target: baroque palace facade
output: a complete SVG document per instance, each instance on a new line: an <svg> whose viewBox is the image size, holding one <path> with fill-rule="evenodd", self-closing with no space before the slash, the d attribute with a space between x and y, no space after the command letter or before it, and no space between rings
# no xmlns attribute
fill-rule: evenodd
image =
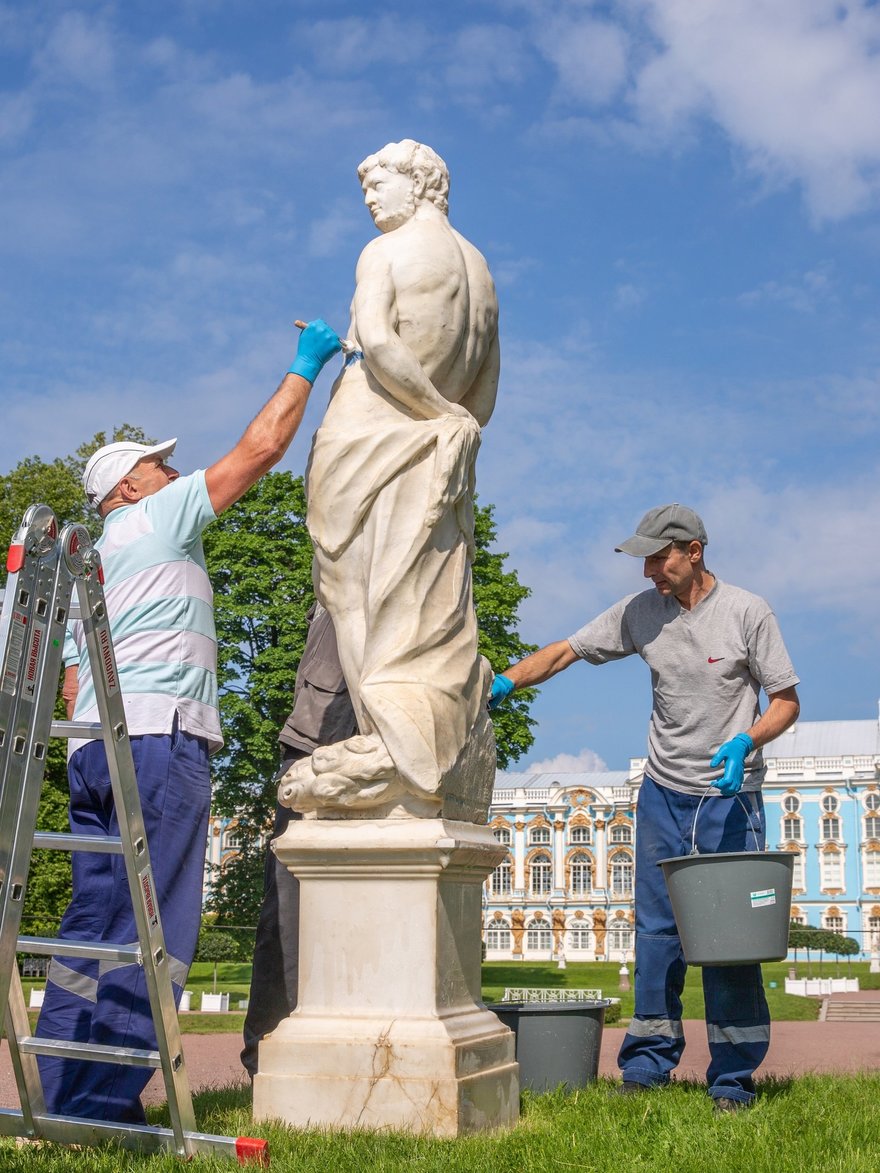
<svg viewBox="0 0 880 1173"><path fill-rule="evenodd" d="M489 822L497 839L508 847L508 856L487 881L484 891L484 938L487 960L545 960L549 959L631 961L634 955L633 906L634 846L638 829L634 809L646 759L632 759L629 771L573 774L501 774L497 776ZM856 938L865 954L880 948L880 721L800 722L763 750L768 771L764 789L768 848L795 854L792 919Z"/></svg>
<svg viewBox="0 0 880 1173"><path fill-rule="evenodd" d="M646 759L633 758L628 771L560 774L498 773L488 820L498 840L508 847L508 856L488 879L483 894L484 939L487 960L546 959L632 961L634 848L638 830L634 810ZM764 789L768 848L795 853L793 919L855 937L865 954L880 949L880 721L854 721L800 722L763 750L768 769ZM218 872L238 852L237 820L215 817L210 820L205 881L206 898Z"/></svg>

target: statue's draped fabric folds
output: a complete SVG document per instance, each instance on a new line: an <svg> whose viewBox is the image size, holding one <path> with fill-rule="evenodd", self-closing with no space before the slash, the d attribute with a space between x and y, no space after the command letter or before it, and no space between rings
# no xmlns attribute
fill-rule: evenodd
<svg viewBox="0 0 880 1173"><path fill-rule="evenodd" d="M441 159L429 148L406 139L366 159L358 169L367 205L381 234L368 244L359 258L349 334L357 349L335 382L326 415L314 439L308 471L308 526L314 543L316 594L333 618L343 670L358 718L359 736L322 749L290 770L278 788L282 803L323 817L440 816L484 823L495 771L494 738L486 707L491 671L477 651L477 630L471 584L474 472L481 431L494 407L499 372L498 313L493 283L482 255L450 226L447 216L448 173Z"/></svg>

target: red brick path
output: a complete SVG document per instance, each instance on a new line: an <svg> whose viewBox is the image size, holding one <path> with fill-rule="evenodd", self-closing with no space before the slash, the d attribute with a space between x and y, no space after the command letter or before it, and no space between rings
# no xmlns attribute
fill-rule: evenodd
<svg viewBox="0 0 880 1173"><path fill-rule="evenodd" d="M880 1071L880 1032L875 1025L855 1022L781 1022L773 1024L771 1047L767 1060L757 1075L795 1076L809 1072L826 1073L851 1073L868 1070ZM184 1035L184 1047L191 1085L194 1091L244 1082L245 1077L238 1058L241 1047L241 1036L230 1034ZM704 1024L698 1020L684 1023L687 1045L683 1061L676 1074L681 1078L703 1079L709 1059ZM604 1031L600 1060L600 1075L617 1077L616 1054L624 1033L619 1027L609 1027ZM0 1050L0 1106L18 1108L17 1093L5 1042ZM145 1102L156 1104L165 1100L160 1076L155 1075L145 1094Z"/></svg>

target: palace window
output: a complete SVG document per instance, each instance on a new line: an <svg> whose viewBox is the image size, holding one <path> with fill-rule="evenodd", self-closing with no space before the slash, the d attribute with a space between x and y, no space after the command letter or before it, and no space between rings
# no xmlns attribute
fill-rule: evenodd
<svg viewBox="0 0 880 1173"><path fill-rule="evenodd" d="M591 832L589 826L581 825L577 825L570 828L569 839L572 844L581 845L589 845L591 840Z"/></svg>
<svg viewBox="0 0 880 1173"><path fill-rule="evenodd" d="M628 927L625 928L612 926L608 933L608 943L609 955L614 952L624 952L632 950L633 946L633 930Z"/></svg>
<svg viewBox="0 0 880 1173"><path fill-rule="evenodd" d="M799 890L806 890L804 858L803 852L799 851L794 853L794 862L792 880L792 887Z"/></svg>
<svg viewBox="0 0 880 1173"><path fill-rule="evenodd" d="M569 944L571 949L577 951L592 949L591 933L590 928L577 926L569 931Z"/></svg>
<svg viewBox="0 0 880 1173"><path fill-rule="evenodd" d="M241 846L241 839L239 830L235 829L226 832L224 835L224 850L238 850Z"/></svg>
<svg viewBox="0 0 880 1173"><path fill-rule="evenodd" d="M532 859L530 867L530 891L532 895L546 895L551 892L552 884L552 867L550 858L540 853Z"/></svg>
<svg viewBox="0 0 880 1173"><path fill-rule="evenodd" d="M570 890L573 897L590 895L592 887L592 862L587 855L580 853L571 858L571 872Z"/></svg>
<svg viewBox="0 0 880 1173"><path fill-rule="evenodd" d="M526 934L526 948L531 951L548 951L552 949L552 934L549 922L543 921L534 921L528 926Z"/></svg>
<svg viewBox="0 0 880 1173"><path fill-rule="evenodd" d="M864 857L864 883L866 888L880 888L880 853L876 850L866 851Z"/></svg>
<svg viewBox="0 0 880 1173"><path fill-rule="evenodd" d="M504 896L509 895L512 889L512 872L510 859L508 858L495 868L491 877L491 894L494 896Z"/></svg>
<svg viewBox="0 0 880 1173"><path fill-rule="evenodd" d="M538 826L531 829L529 835L529 842L532 844L549 844L551 840L551 835L549 827L545 826Z"/></svg>
<svg viewBox="0 0 880 1173"><path fill-rule="evenodd" d="M840 852L825 852L821 857L822 873L822 887L826 889L841 889L843 885L843 879L842 856Z"/></svg>
<svg viewBox="0 0 880 1173"><path fill-rule="evenodd" d="M880 811L880 793L872 792L866 795L864 799L865 808L870 812L875 812Z"/></svg>
<svg viewBox="0 0 880 1173"><path fill-rule="evenodd" d="M789 794L784 797L782 805L786 814L796 814L800 809L800 800L798 796Z"/></svg>
<svg viewBox="0 0 880 1173"><path fill-rule="evenodd" d="M500 843L506 845L510 845L511 841L511 833L509 829L498 827L493 830L494 838Z"/></svg>
<svg viewBox="0 0 880 1173"><path fill-rule="evenodd" d="M821 838L826 841L841 839L841 821L839 817L835 815L829 815L822 818L821 823Z"/></svg>
<svg viewBox="0 0 880 1173"><path fill-rule="evenodd" d="M630 826L619 824L612 826L610 833L610 840L612 844L632 843L632 830Z"/></svg>
<svg viewBox="0 0 880 1173"><path fill-rule="evenodd" d="M795 815L788 816L783 819L783 826L782 837L784 841L801 840L802 836L802 819Z"/></svg>
<svg viewBox="0 0 880 1173"><path fill-rule="evenodd" d="M865 839L880 839L880 816L872 814L865 817Z"/></svg>
<svg viewBox="0 0 880 1173"><path fill-rule="evenodd" d="M617 854L612 858L611 867L611 883L612 897L616 899L627 899L632 897L634 871L632 859L624 854Z"/></svg>
<svg viewBox="0 0 880 1173"><path fill-rule="evenodd" d="M842 935L844 931L844 920L843 916L835 914L831 915L826 914L824 918L824 926L828 931Z"/></svg>
<svg viewBox="0 0 880 1173"><path fill-rule="evenodd" d="M511 947L511 935L509 923L503 920L501 921L491 921L487 928L486 941L487 949L492 950L509 950Z"/></svg>
<svg viewBox="0 0 880 1173"><path fill-rule="evenodd" d="M824 812L828 814L834 814L839 808L839 800L837 796L832 794L826 794L822 796L821 803L821 807Z"/></svg>

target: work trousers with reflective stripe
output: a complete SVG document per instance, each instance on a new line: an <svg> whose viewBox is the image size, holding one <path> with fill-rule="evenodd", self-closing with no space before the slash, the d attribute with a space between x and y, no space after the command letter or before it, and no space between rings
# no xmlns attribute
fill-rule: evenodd
<svg viewBox="0 0 880 1173"><path fill-rule="evenodd" d="M211 794L207 742L176 730L172 734L132 737L132 747L158 904L176 1001L180 998L196 948L200 921L205 850ZM51 963L36 1035L116 1047L153 1049L157 1046L143 968L137 965L56 956ZM47 1108L50 1113L141 1124L146 1119L138 1097L154 1072L152 1068L38 1057ZM63 917L60 934L62 938L135 945L138 938L123 856L76 851L73 861L73 899ZM103 742L93 742L75 752L69 764L70 824L73 833L112 836L119 834Z"/></svg>
<svg viewBox="0 0 880 1173"><path fill-rule="evenodd" d="M700 853L755 850L756 846L765 847L764 807L760 793L743 794L733 799L707 797L700 807L700 799L662 787L646 776L641 786L637 806L635 894L636 943L634 1016L617 1059L625 1080L646 1085L665 1084L682 1057L684 1046L681 995L687 970L662 869L656 865L662 859L690 854L697 808L696 845ZM759 964L706 967L702 970L710 1060L707 1076L710 1096L749 1102L754 1096L753 1073L765 1057L769 1046L770 1021Z"/></svg>

